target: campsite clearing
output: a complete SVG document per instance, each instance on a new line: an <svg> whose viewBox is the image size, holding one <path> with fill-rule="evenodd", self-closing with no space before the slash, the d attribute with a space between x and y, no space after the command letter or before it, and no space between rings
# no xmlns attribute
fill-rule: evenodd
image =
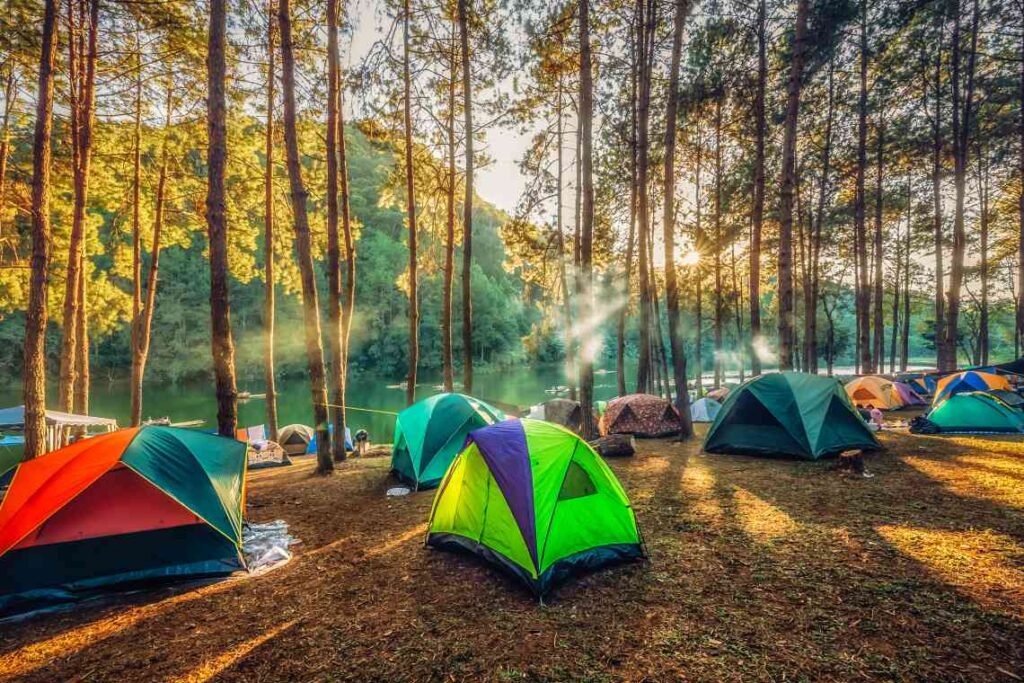
<svg viewBox="0 0 1024 683"><path fill-rule="evenodd" d="M389 460L382 458L348 461L329 479L316 478L308 457L289 467L250 473L250 517L257 522L283 518L304 542L291 563L262 577L135 595L126 601L0 626L0 680L126 680L144 672L146 680L548 680L853 680L1011 680L1024 674L1024 443L1000 437L932 437L882 432L887 451L867 456L872 480L839 473L830 461L809 462L699 453L699 442L640 441L636 458L609 461L633 502L652 561L600 571L557 588L543 607L512 579L472 558L424 549L423 540L433 492L387 499Z"/></svg>

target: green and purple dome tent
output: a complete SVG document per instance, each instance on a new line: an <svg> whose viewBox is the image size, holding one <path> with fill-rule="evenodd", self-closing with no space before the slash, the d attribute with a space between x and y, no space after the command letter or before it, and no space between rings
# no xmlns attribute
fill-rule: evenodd
<svg viewBox="0 0 1024 683"><path fill-rule="evenodd" d="M538 596L543 596L556 584L572 575L617 562L645 557L645 550L633 510L626 494L613 472L585 441L565 428L546 422L526 419L511 419L471 432L463 449L451 465L435 497L428 526L427 546L479 555L522 581Z"/></svg>

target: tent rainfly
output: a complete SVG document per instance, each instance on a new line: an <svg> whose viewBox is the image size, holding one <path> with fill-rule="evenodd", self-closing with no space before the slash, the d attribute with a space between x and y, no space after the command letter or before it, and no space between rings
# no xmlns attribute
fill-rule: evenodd
<svg viewBox="0 0 1024 683"><path fill-rule="evenodd" d="M93 428L100 428L106 432L111 432L117 429L118 425L115 419L73 414L50 410L45 410L45 425L46 451L51 451L68 444L72 435L77 431ZM25 406L21 405L0 410L0 431L23 431L25 423Z"/></svg>

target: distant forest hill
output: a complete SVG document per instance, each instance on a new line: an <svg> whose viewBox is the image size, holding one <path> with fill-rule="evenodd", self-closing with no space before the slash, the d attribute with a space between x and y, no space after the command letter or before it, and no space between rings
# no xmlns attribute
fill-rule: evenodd
<svg viewBox="0 0 1024 683"><path fill-rule="evenodd" d="M144 271L148 269L160 151L166 134L172 148L159 276L160 290L155 306L148 378L155 381L181 381L211 374L210 345L209 272L203 203L206 189L202 121L164 128L142 128L141 215ZM355 125L346 128L352 213L358 234L356 245L358 281L350 363L400 379L408 363L407 278L407 240L399 152L389 139L367 133L372 127ZM100 376L121 376L131 368L132 264L131 213L133 178L131 124L98 124L88 208L87 250L88 300L93 372ZM241 118L229 122L231 148L227 178L232 319L240 379L262 377L263 301L263 126L256 120ZM509 217L479 197L474 203L474 249L473 274L474 355L483 365L554 359L561 346L551 343L523 344L542 318L542 292L508 265L501 232ZM421 368L439 370L441 362L440 314L445 230L444 195L433 172L441 166L425 149L419 149L420 244ZM294 257L285 168L278 167L276 211L280 217L275 248L278 290L276 348L278 374L304 374L301 289ZM47 342L48 366L53 374L59 365L60 327L72 202L69 150L60 119L55 122L52 202L53 234ZM31 162L31 130L13 130L6 212L3 218L6 257L22 264L28 251ZM21 374L28 268L0 269L0 372L15 382ZM310 192L310 214L320 293L326 293L324 198L325 167L316 126L302 126L303 164ZM456 302L462 297L458 277L453 284ZM461 325L460 310L454 307L455 328ZM461 355L461 339L453 339L457 357Z"/></svg>

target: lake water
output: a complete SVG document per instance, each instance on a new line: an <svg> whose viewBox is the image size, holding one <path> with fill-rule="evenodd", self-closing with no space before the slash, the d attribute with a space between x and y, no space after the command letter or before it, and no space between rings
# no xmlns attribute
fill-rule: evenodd
<svg viewBox="0 0 1024 683"><path fill-rule="evenodd" d="M548 390L566 384L564 369L559 365L478 370L475 377L475 396L509 411L513 407L522 409L554 397ZM394 414L406 406L404 386L396 384L396 380L360 372L350 377L347 395L349 425L353 431L366 428L373 443L388 443L393 437ZM210 429L216 427L216 403L212 381L208 383L146 384L143 396L143 414L145 418L168 418L173 422L202 419ZM101 381L92 382L89 414L117 419L122 427L129 423L129 386L127 381ZM308 383L298 378L278 380L278 408L279 426L295 423L313 424ZM239 402L239 426L244 427L265 423L266 403L261 398ZM614 372L603 372L595 377L595 398L603 400L616 396L616 376ZM416 397L421 399L440 392L441 377L425 376L417 383ZM0 408L23 403L20 385L0 387ZM262 385L240 385L238 390L259 393L265 389ZM51 395L49 406L56 406L56 397Z"/></svg>
<svg viewBox="0 0 1024 683"><path fill-rule="evenodd" d="M551 390L567 383L564 365L548 365L478 370L475 377L475 396L507 411L523 409L556 396ZM405 390L396 380L365 372L355 372L349 379L347 394L349 424L353 432L366 428L373 443L389 443L393 437L394 414L405 407ZM203 419L209 429L216 427L216 405L212 381L200 383L166 384L151 383L146 385L143 398L143 414L145 418L168 418L173 422ZM127 381L97 380L92 384L90 410L91 415L114 418L124 427L129 423L129 387ZM300 378L278 380L278 406L279 426L295 423L311 425L313 421L308 384ZM239 402L239 427L246 427L265 423L266 404L261 398ZM595 400L606 400L617 395L616 373L613 369L598 369L595 378ZM0 386L0 408L23 404L20 385ZM415 396L421 399L440 392L440 376L421 376ZM263 385L242 385L238 389L256 394L263 391ZM629 387L635 380L635 373L632 367L627 367ZM712 377L707 373L703 384L705 388L712 387ZM57 405L51 381L50 407ZM837 373L852 373L852 368L836 368ZM738 381L738 377L729 373L726 381Z"/></svg>

